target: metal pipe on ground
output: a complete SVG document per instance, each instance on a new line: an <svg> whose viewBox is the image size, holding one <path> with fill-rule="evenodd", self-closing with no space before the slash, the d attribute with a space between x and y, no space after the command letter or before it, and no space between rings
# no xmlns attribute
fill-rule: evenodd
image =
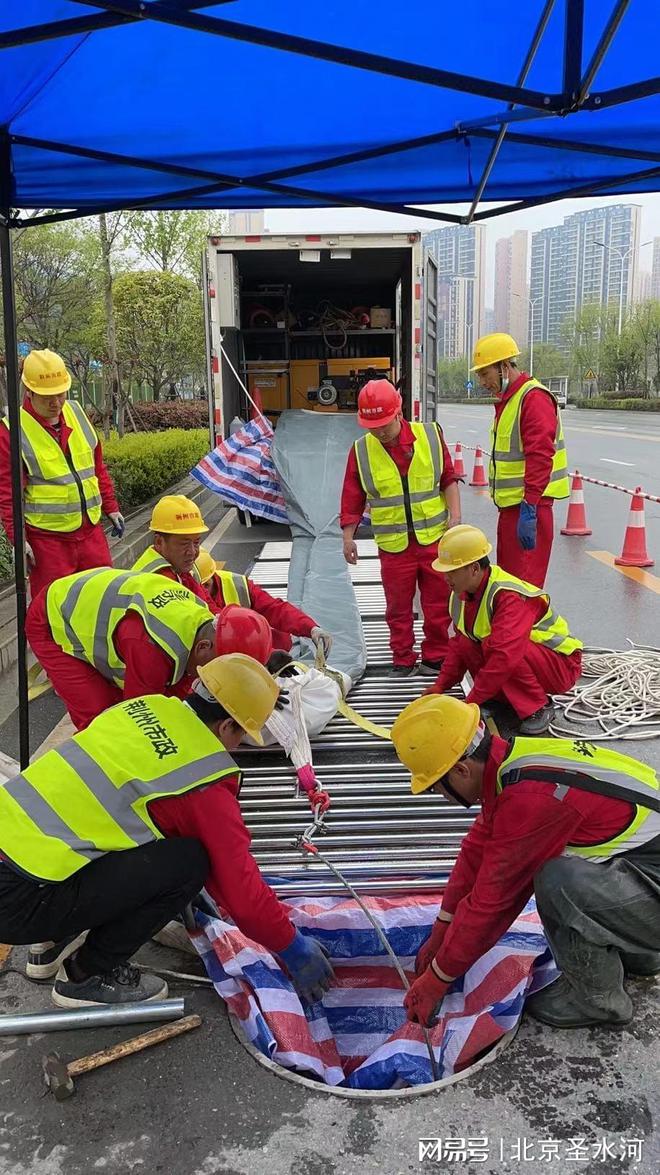
<svg viewBox="0 0 660 1175"><path fill-rule="evenodd" d="M8 1036L102 1027L128 1023L162 1022L177 1019L185 1014L185 999L173 999L157 1002L133 1004L114 1007L95 1007L18 1015L4 1015L0 1017L0 1036Z"/></svg>

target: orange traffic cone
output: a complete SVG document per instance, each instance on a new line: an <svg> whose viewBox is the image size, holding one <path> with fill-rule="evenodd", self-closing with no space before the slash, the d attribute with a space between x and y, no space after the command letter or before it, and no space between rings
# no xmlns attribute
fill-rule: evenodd
<svg viewBox="0 0 660 1175"><path fill-rule="evenodd" d="M455 445L455 452L453 464L456 477L465 477L465 470L463 461L462 448L461 443L457 442Z"/></svg>
<svg viewBox="0 0 660 1175"><path fill-rule="evenodd" d="M561 530L561 534L573 536L584 536L592 534L592 530L587 527L584 501L583 482L577 471L573 478L565 526Z"/></svg>
<svg viewBox="0 0 660 1175"><path fill-rule="evenodd" d="M475 452L475 460L472 474L472 478L469 484L472 486L483 487L488 487L488 482L486 475L483 460L483 456L481 447L477 446Z"/></svg>
<svg viewBox="0 0 660 1175"><path fill-rule="evenodd" d="M641 487L637 487L631 503L627 527L625 534L622 554L615 559L615 564L624 566L645 567L653 566L654 562L648 555L646 544L644 504L641 494Z"/></svg>

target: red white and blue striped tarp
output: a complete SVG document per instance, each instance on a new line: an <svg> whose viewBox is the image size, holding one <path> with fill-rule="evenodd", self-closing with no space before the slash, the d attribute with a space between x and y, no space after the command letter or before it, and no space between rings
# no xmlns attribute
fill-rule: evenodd
<svg viewBox="0 0 660 1175"><path fill-rule="evenodd" d="M191 472L192 476L232 505L273 522L288 524L288 516L278 477L271 456L273 431L266 419L261 417L250 421L240 429L218 444L215 449L202 459Z"/></svg>
<svg viewBox="0 0 660 1175"><path fill-rule="evenodd" d="M312 934L329 952L337 977L321 1003L305 1008L275 958L228 922L199 916L200 932L192 938L217 991L240 1022L247 1039L273 1062L329 1085L372 1090L414 1086L432 1081L430 1061L421 1028L406 1021L401 980L365 915L354 900L335 897L296 899L286 903L292 920L304 934ZM526 995L550 983L557 974L532 900L501 941L455 983L443 1002L441 1018L430 1034L440 1078L446 1078L469 1067L477 1057L518 1024ZM414 956L429 932L439 904L438 896L426 894L412 897L368 897L364 899L386 933L411 983L414 979Z"/></svg>

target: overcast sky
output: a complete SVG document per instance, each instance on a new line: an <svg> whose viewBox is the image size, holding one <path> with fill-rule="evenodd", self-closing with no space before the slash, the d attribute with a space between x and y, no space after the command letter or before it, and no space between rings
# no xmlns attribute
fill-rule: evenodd
<svg viewBox="0 0 660 1175"><path fill-rule="evenodd" d="M590 198L579 200L567 200L522 212L506 214L486 222L487 258L486 289L486 304L493 306L494 254L496 240L521 229L531 232L562 222L564 217L580 210L611 204L639 204L642 209L640 244L660 235L660 194L646 194L637 196ZM407 229L424 231L442 226L439 221L422 221L416 218L358 209L299 209L295 210L267 210L266 215L266 226L273 233L277 232L392 231ZM651 272L652 248L647 247L640 250L640 270ZM439 211L461 212L465 210L459 206L439 206Z"/></svg>

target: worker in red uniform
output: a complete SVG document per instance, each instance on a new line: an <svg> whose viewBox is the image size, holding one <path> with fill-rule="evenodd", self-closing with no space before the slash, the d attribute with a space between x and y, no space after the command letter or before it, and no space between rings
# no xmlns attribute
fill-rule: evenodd
<svg viewBox="0 0 660 1175"><path fill-rule="evenodd" d="M308 615L288 602L274 597L250 578L218 567L214 559L206 549L200 548L195 567L195 573L200 579L205 600L212 611L230 603L234 603L251 608L267 620L272 630L273 648L290 652L295 637L310 639L315 646L323 650L324 656L328 657L332 644L332 636L324 630Z"/></svg>
<svg viewBox="0 0 660 1175"><path fill-rule="evenodd" d="M33 350L25 359L22 374L24 398L20 414L26 562L32 598L55 579L89 568L112 565L110 550L101 522L102 513L112 521L114 534L121 536L124 531L124 520L118 506L112 481L104 462L99 438L81 406L66 397L72 380L60 356L48 350ZM6 416L0 428L0 518L10 542L14 542L11 487L9 422Z"/></svg>
<svg viewBox="0 0 660 1175"><path fill-rule="evenodd" d="M519 371L515 361L521 352L509 334L495 333L480 338L475 345L472 368L484 392L495 397L495 415L491 431L489 479L491 496L498 509L497 562L501 568L539 587L544 586L553 540L553 501L569 496L567 457L559 409L554 395L530 375Z"/></svg>
<svg viewBox="0 0 660 1175"><path fill-rule="evenodd" d="M203 886L244 933L280 957L301 997L311 1003L321 999L334 971L318 942L292 925L286 910L262 878L250 850L250 838L239 807L240 773L230 755L246 732L260 742L260 730L278 701L279 689L265 668L250 658L237 654L216 659L200 669L200 681L186 701L154 695L124 701L100 716L85 730L47 753L22 774L0 785L0 934L7 943L31 943L27 971L31 978L55 980L51 998L59 1007L114 1006L166 997L167 983L130 965L131 956L161 927L185 908Z"/></svg>
<svg viewBox="0 0 660 1175"><path fill-rule="evenodd" d="M181 585L169 586L160 575L130 573L110 569L85 572L57 580L32 601L26 619L26 638L65 705L76 728L81 731L104 710L124 699L150 694L186 697L200 666L220 654L240 648L265 663L272 653L271 631L264 618L246 609L227 609L215 617L198 598Z"/></svg>
<svg viewBox="0 0 660 1175"><path fill-rule="evenodd" d="M417 673L417 658L414 648L413 601L419 587L424 626L419 672L436 676L448 648L448 588L432 567L438 541L446 529L460 523L460 495L451 459L439 425L407 422L403 417L401 396L387 379L370 380L358 394L358 423L367 431L349 451L341 498L340 523L343 534L343 553L348 564L357 564L358 556L354 535L369 503L374 538L378 546L392 654L392 677L407 677Z"/></svg>
<svg viewBox="0 0 660 1175"><path fill-rule="evenodd" d="M451 697L422 697L403 709L390 731L398 756L411 773L412 794L434 791L467 808L480 803L481 810L464 841L444 892L438 918L416 958L417 978L404 999L409 1019L430 1026L450 985L499 941L535 893L538 912L561 977L526 1000L526 1010L541 1022L560 1028L626 1024L633 1018L633 1003L623 985L624 975L651 975L660 971L660 783L654 769L634 759L583 740L515 738L508 743L486 731L477 706Z"/></svg>
<svg viewBox="0 0 660 1175"><path fill-rule="evenodd" d="M553 611L548 594L491 564L488 557L493 548L484 533L475 527L464 525L447 532L439 542L435 569L444 575L452 591L449 607L455 631L439 676L426 692L443 694L461 681L468 671L474 681L466 700L483 707L494 701L504 699L512 708L520 721L519 732L527 736L546 733L555 714L550 695L566 693L576 684L581 672L582 643L571 636L565 620Z"/></svg>

